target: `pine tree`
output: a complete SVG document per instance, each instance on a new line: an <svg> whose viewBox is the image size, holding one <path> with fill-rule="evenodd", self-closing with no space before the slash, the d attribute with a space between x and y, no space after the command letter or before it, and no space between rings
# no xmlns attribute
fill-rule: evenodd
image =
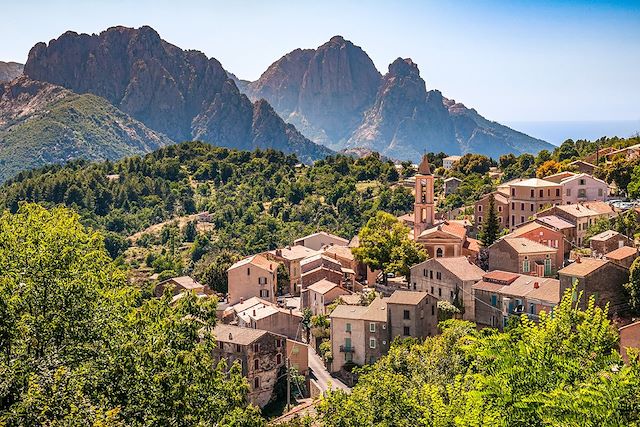
<svg viewBox="0 0 640 427"><path fill-rule="evenodd" d="M487 217L482 229L479 234L479 238L485 248L494 243L497 239L500 231L500 227L496 213L495 206L495 199L493 194L489 194L489 209Z"/></svg>

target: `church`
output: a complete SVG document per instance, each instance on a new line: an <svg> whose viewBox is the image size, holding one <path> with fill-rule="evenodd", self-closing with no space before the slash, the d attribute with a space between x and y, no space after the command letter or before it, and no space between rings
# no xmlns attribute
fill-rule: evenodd
<svg viewBox="0 0 640 427"><path fill-rule="evenodd" d="M415 177L415 196L412 238L417 242L423 245L431 258L466 256L472 261L476 261L479 250L479 242L467 236L467 229L457 221L436 220L434 200L434 179L426 153L422 159Z"/></svg>

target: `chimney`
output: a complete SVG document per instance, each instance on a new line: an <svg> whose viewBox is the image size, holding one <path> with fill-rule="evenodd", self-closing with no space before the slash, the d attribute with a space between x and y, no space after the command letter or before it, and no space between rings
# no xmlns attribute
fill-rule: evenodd
<svg viewBox="0 0 640 427"><path fill-rule="evenodd" d="M280 249L276 249L275 254L277 255L275 256L281 257L282 255L282 250Z"/></svg>
<svg viewBox="0 0 640 427"><path fill-rule="evenodd" d="M580 255L577 255L575 262L577 263L581 263L581 260Z"/></svg>
<svg viewBox="0 0 640 427"><path fill-rule="evenodd" d="M539 282L535 281L537 282L534 282L534 289L538 289L539 287Z"/></svg>

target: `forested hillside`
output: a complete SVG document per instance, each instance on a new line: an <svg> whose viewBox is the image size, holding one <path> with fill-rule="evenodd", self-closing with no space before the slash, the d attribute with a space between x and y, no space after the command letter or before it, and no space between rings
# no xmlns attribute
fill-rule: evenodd
<svg viewBox="0 0 640 427"><path fill-rule="evenodd" d="M320 229L334 232L349 239L378 209L401 215L412 208L413 198L407 188L389 185L398 180L399 175L394 165L373 155L357 160L344 156L330 157L311 166L300 165L295 156L271 150L250 152L225 149L198 142L191 142L163 148L144 157L132 157L116 162L89 163L78 161L62 166L51 166L20 174L3 186L0 198L0 204L15 212L21 201L39 202L47 206L63 204L78 211L84 224L106 232L108 250L116 258L127 247L124 238L162 221L204 211L210 212L213 229L206 237L209 251L229 249L238 254L248 254L292 243L295 238Z"/></svg>

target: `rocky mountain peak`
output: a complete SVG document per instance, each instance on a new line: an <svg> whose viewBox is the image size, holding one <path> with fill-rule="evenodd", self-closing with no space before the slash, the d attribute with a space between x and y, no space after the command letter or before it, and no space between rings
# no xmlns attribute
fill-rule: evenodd
<svg viewBox="0 0 640 427"><path fill-rule="evenodd" d="M407 58L403 59L398 57L396 60L392 62L389 66L389 74L395 76L404 77L411 76L420 77L420 73L417 64L413 62L411 58Z"/></svg>

